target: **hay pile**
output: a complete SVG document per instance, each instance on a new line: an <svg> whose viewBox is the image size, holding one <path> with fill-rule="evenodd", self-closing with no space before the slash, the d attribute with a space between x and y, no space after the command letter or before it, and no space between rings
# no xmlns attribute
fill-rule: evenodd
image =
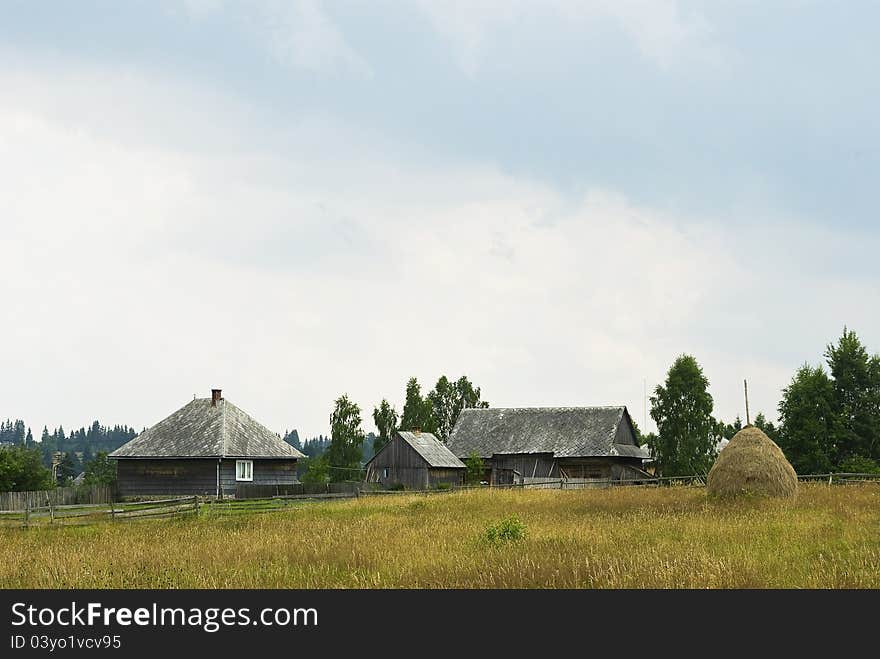
<svg viewBox="0 0 880 659"><path fill-rule="evenodd" d="M797 488L797 474L780 449L768 436L757 427L750 425L739 431L720 453L708 476L708 491L710 495L729 496L744 494L760 494L777 497L789 497L795 495Z"/></svg>

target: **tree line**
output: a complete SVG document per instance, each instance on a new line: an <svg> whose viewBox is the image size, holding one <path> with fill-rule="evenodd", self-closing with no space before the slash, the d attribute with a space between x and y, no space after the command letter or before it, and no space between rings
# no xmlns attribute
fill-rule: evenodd
<svg viewBox="0 0 880 659"><path fill-rule="evenodd" d="M826 346L823 363L802 365L784 389L777 409L779 422L775 425L760 412L753 422L779 445L797 472L801 474L816 474L832 472L880 473L880 354L870 354L854 331L845 328L837 341ZM731 424L713 418L713 399L708 390L709 382L694 356L685 354L677 358L668 372L664 384L656 386L651 399L651 416L659 430L644 437L661 473L668 476L706 474L715 460L719 439L729 439L743 426L739 416Z"/></svg>
<svg viewBox="0 0 880 659"><path fill-rule="evenodd" d="M408 379L405 390L405 403L400 414L385 398L374 408L372 416L379 435L365 435L362 426L363 419L360 407L344 394L337 399L330 417L331 434L325 452L309 458L303 482L315 482L359 480L363 477L363 462L382 449L398 430L418 430L432 433L442 441L446 441L461 410L465 408L488 407L489 403L481 399L481 391L464 375L454 382L443 374L432 389L425 396L416 377ZM369 438L369 456L364 452L365 441Z"/></svg>

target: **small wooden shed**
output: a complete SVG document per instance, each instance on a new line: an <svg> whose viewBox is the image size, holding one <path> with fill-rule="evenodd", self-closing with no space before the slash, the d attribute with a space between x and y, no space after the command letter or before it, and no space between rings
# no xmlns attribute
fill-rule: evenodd
<svg viewBox="0 0 880 659"><path fill-rule="evenodd" d="M407 489L428 489L442 484L458 485L463 482L466 468L463 462L458 458L438 439L431 433L415 431L398 431L393 437L366 465L366 481L380 483L386 488L401 485Z"/></svg>
<svg viewBox="0 0 880 659"><path fill-rule="evenodd" d="M186 495L195 494L221 497L235 494L237 483L272 484L289 484L298 482L296 476L297 460L305 456L280 437L223 397L220 389L213 389L211 398L195 399L165 419L157 423L109 455L117 464L117 487L119 496Z"/></svg>

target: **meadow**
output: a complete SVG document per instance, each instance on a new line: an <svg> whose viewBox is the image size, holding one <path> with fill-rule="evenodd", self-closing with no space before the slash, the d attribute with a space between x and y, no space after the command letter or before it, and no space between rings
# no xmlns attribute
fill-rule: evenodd
<svg viewBox="0 0 880 659"><path fill-rule="evenodd" d="M880 483L843 486L804 484L795 500L709 500L704 489L695 487L619 488L604 490L480 490L431 495L368 496L357 499L299 504L278 512L229 516L216 513L206 506L198 517L98 523L81 526L0 528L0 586L7 588L694 588L880 588ZM513 517L515 534L498 533L499 522Z"/></svg>

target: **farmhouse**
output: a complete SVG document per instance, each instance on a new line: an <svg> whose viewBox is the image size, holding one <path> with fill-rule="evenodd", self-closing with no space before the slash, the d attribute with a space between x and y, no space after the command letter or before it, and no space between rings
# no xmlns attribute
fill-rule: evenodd
<svg viewBox="0 0 880 659"><path fill-rule="evenodd" d="M458 458L465 459L474 451L484 460L490 484L520 483L544 479L595 480L626 480L646 477L642 468L643 460L649 458L648 451L638 445L631 419L625 406L611 407L501 408L464 409L460 414L447 443L448 447Z"/></svg>
<svg viewBox="0 0 880 659"><path fill-rule="evenodd" d="M458 485L462 483L466 466L441 442L431 433L415 431L399 431L366 465L366 481L381 483L385 488L399 484L409 489L427 489L443 483Z"/></svg>
<svg viewBox="0 0 880 659"><path fill-rule="evenodd" d="M213 389L211 398L195 399L108 455L117 461L117 484L119 496L178 494L192 494L221 496L235 494L236 483L279 484L295 483L297 459L305 456L239 408L222 397L220 389Z"/></svg>

